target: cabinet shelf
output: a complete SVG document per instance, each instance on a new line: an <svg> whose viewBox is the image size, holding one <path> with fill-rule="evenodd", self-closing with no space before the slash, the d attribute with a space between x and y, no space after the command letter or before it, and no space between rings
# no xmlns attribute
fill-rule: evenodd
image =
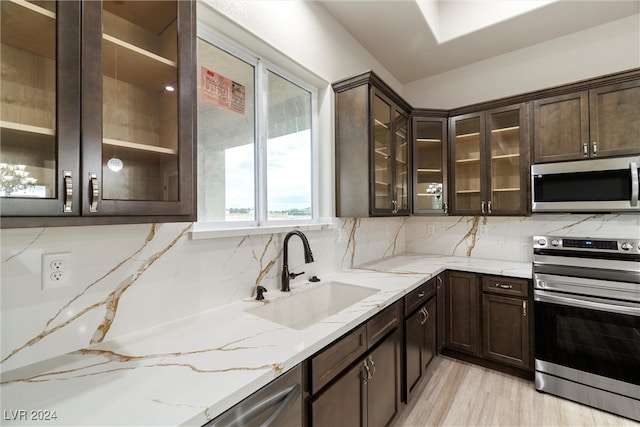
<svg viewBox="0 0 640 427"><path fill-rule="evenodd" d="M457 190L456 193L459 194L475 194L480 193L480 189L472 189L470 190Z"/></svg>
<svg viewBox="0 0 640 427"><path fill-rule="evenodd" d="M441 143L442 141L441 139L423 138L416 138L417 143L418 142L433 143Z"/></svg>
<svg viewBox="0 0 640 427"><path fill-rule="evenodd" d="M374 119L375 125L380 126L386 129L389 129L389 126L386 124L382 122L377 119Z"/></svg>
<svg viewBox="0 0 640 427"><path fill-rule="evenodd" d="M513 187L511 188L497 188L491 190L494 192L516 192L521 190L520 187Z"/></svg>
<svg viewBox="0 0 640 427"><path fill-rule="evenodd" d="M506 159L511 159L520 157L520 154L518 153L514 153L516 154L512 154L496 155L492 156L491 158L495 160Z"/></svg>
<svg viewBox="0 0 640 427"><path fill-rule="evenodd" d="M472 133L456 135L456 140L461 139L466 140L464 139L469 139L480 136L480 133L478 132L474 132Z"/></svg>
<svg viewBox="0 0 640 427"><path fill-rule="evenodd" d="M472 158L468 159L460 159L456 160L456 163L462 164L469 163L476 163L480 161L480 159L478 158Z"/></svg>
<svg viewBox="0 0 640 427"><path fill-rule="evenodd" d="M56 129L35 126L19 123L4 121L0 121L0 128L4 130L4 129L8 129L14 131L34 134L52 136L56 135Z"/></svg>
<svg viewBox="0 0 640 427"><path fill-rule="evenodd" d="M56 51L55 39L56 13L24 0L1 0L1 7L2 20L1 33L1 39L3 44L27 51L47 58L54 59Z"/></svg>
<svg viewBox="0 0 640 427"><path fill-rule="evenodd" d="M166 156L173 156L177 155L177 150L158 146L154 146L127 141L116 140L112 139L106 139L106 138L102 140L104 145L127 149L135 151L142 153L146 153L159 155Z"/></svg>
<svg viewBox="0 0 640 427"><path fill-rule="evenodd" d="M119 80L125 81L134 85L161 92L167 85L172 84L177 80L177 63L107 34L103 34L103 71L106 76Z"/></svg>
<svg viewBox="0 0 640 427"><path fill-rule="evenodd" d="M419 168L415 171L422 173L441 173L442 171L442 169L433 169L423 168Z"/></svg>
<svg viewBox="0 0 640 427"><path fill-rule="evenodd" d="M509 127L494 129L491 130L492 133L497 133L514 131L518 131L520 128L520 126L511 126L513 127Z"/></svg>

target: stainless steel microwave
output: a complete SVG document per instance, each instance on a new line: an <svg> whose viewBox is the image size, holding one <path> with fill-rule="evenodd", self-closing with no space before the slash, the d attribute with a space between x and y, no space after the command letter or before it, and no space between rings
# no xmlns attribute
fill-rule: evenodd
<svg viewBox="0 0 640 427"><path fill-rule="evenodd" d="M639 193L639 174L640 156L612 158L541 164L531 165L532 212L640 212Z"/></svg>

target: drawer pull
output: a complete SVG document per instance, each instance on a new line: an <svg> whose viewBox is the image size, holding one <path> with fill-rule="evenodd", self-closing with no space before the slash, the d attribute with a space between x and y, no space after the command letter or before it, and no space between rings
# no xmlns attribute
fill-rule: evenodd
<svg viewBox="0 0 640 427"><path fill-rule="evenodd" d="M502 289L511 289L514 287L511 285L504 284L498 283L494 286L501 288Z"/></svg>
<svg viewBox="0 0 640 427"><path fill-rule="evenodd" d="M522 302L523 313L523 317L527 317L527 302L525 301Z"/></svg>
<svg viewBox="0 0 640 427"><path fill-rule="evenodd" d="M425 296L425 292L423 291L421 291L418 295L419 298L421 298Z"/></svg>

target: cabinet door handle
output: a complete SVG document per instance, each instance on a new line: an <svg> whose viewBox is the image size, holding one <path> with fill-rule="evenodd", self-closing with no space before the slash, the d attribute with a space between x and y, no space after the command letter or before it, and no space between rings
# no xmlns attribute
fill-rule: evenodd
<svg viewBox="0 0 640 427"><path fill-rule="evenodd" d="M429 313L427 309L426 308L426 307L423 308L425 315L425 324L426 322L427 321L429 317Z"/></svg>
<svg viewBox="0 0 640 427"><path fill-rule="evenodd" d="M438 283L437 288L439 288L443 285L443 281L441 277L440 276L439 274L438 276L436 276L437 281Z"/></svg>
<svg viewBox="0 0 640 427"><path fill-rule="evenodd" d="M522 302L523 316L523 317L527 317L527 303L528 302L524 301Z"/></svg>
<svg viewBox="0 0 640 427"><path fill-rule="evenodd" d="M583 156L586 157L588 156L588 146L585 142L583 145Z"/></svg>
<svg viewBox="0 0 640 427"><path fill-rule="evenodd" d="M363 380L366 385L367 383L372 377L370 369L367 362L368 360L366 359L364 360L363 361L363 365L365 369L365 376L363 379Z"/></svg>
<svg viewBox="0 0 640 427"><path fill-rule="evenodd" d="M426 323L428 317L428 313L427 313L425 308L423 307L419 312L421 316L420 324L423 325Z"/></svg>
<svg viewBox="0 0 640 427"><path fill-rule="evenodd" d="M72 211L73 186L72 171L63 171L63 177L65 188L65 198L63 206L63 213L71 213Z"/></svg>
<svg viewBox="0 0 640 427"><path fill-rule="evenodd" d="M491 200L487 202L488 209L488 213L491 214L492 212L492 202Z"/></svg>
<svg viewBox="0 0 640 427"><path fill-rule="evenodd" d="M90 189L90 201L89 211L93 213L97 212L97 208L99 195L99 186L97 180L97 174L92 172L89 173Z"/></svg>
<svg viewBox="0 0 640 427"><path fill-rule="evenodd" d="M374 362L370 354L368 357L368 360L371 365L371 368L373 371L371 375L370 380L375 375L376 371L375 363Z"/></svg>
<svg viewBox="0 0 640 427"><path fill-rule="evenodd" d="M485 211L485 201L482 201L481 204L481 213L483 214L487 213Z"/></svg>
<svg viewBox="0 0 640 427"><path fill-rule="evenodd" d="M393 207L392 211L393 213L397 213L398 211L398 204L396 200L393 200L392 203Z"/></svg>
<svg viewBox="0 0 640 427"><path fill-rule="evenodd" d="M514 287L511 285L504 284L498 283L494 286L504 289L511 289Z"/></svg>
<svg viewBox="0 0 640 427"><path fill-rule="evenodd" d="M594 141L592 142L593 150L593 154L594 156L597 155L597 145L596 141Z"/></svg>

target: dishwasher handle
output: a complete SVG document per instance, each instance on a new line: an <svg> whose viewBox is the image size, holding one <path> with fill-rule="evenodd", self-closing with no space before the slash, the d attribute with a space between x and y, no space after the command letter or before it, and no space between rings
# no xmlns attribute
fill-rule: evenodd
<svg viewBox="0 0 640 427"><path fill-rule="evenodd" d="M301 384L295 384L287 389L286 389L281 392L276 394L277 395L285 394L284 398L276 409L269 418L262 423L260 427L268 427L274 424L279 418L291 405L298 397L301 393Z"/></svg>
<svg viewBox="0 0 640 427"><path fill-rule="evenodd" d="M260 423L260 427L268 427L273 425L301 395L301 385L296 383L265 398L251 407L247 411L243 412L236 417L230 420L226 417L215 419L204 425L207 427L243 427L249 425L256 425L255 419L263 415L268 411L273 410L270 416Z"/></svg>

